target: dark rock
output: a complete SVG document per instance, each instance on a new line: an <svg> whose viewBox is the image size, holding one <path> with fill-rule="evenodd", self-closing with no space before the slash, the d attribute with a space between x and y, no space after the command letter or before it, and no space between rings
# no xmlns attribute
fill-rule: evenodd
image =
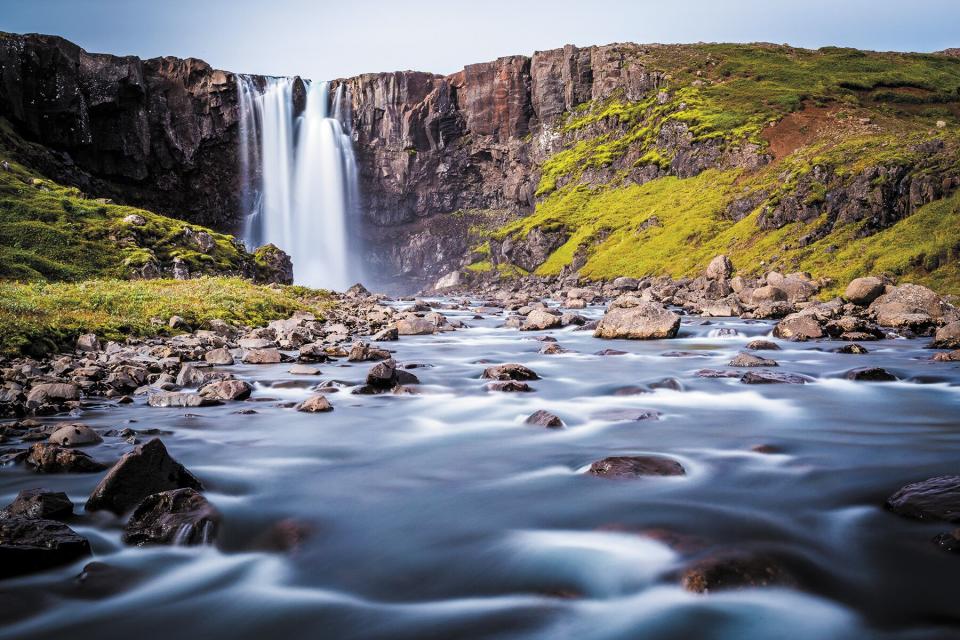
<svg viewBox="0 0 960 640"><path fill-rule="evenodd" d="M861 345L853 343L832 350L837 353L844 354L852 354L859 355L868 354L869 352L866 348Z"/></svg>
<svg viewBox="0 0 960 640"><path fill-rule="evenodd" d="M87 540L79 535L63 523L51 520L13 516L0 519L0 579L32 573L72 563L92 554Z"/></svg>
<svg viewBox="0 0 960 640"><path fill-rule="evenodd" d="M162 442L156 438L143 445L139 445L123 456L108 472L93 491L86 504L87 511L94 511L104 509L120 514L127 512L149 495L164 491L183 488L202 490L202 483L184 467L170 456Z"/></svg>
<svg viewBox="0 0 960 640"><path fill-rule="evenodd" d="M108 466L93 459L86 453L73 449L64 448L48 443L37 443L32 446L25 462L40 473L81 473L101 471Z"/></svg>
<svg viewBox="0 0 960 640"><path fill-rule="evenodd" d="M487 379L504 381L509 380L520 381L539 380L540 378L533 370L523 365L512 363L490 366L483 371L482 378Z"/></svg>
<svg viewBox="0 0 960 640"><path fill-rule="evenodd" d="M538 410L529 416L525 421L526 424L541 426L549 428L561 428L565 426L562 420L556 415L545 410Z"/></svg>
<svg viewBox="0 0 960 640"><path fill-rule="evenodd" d="M942 550L953 553L960 553L960 529L954 529L953 531L942 533L934 537L933 542L939 546Z"/></svg>
<svg viewBox="0 0 960 640"><path fill-rule="evenodd" d="M625 355L629 352L615 349L611 349L607 348L609 349L605 349L595 352L594 356L595 355L602 356L610 356Z"/></svg>
<svg viewBox="0 0 960 640"><path fill-rule="evenodd" d="M219 514L201 494L189 487L152 494L145 498L133 512L124 530L123 541L131 545L143 545L154 544L183 546L203 544L208 544L214 541L221 518Z"/></svg>
<svg viewBox="0 0 960 640"><path fill-rule="evenodd" d="M884 382L897 381L898 379L895 375L882 368L876 367L870 368L860 368L849 371L845 374L845 378L849 380L875 382Z"/></svg>
<svg viewBox="0 0 960 640"><path fill-rule="evenodd" d="M686 474L682 465L673 459L656 456L615 456L602 459L591 464L588 474L608 478L629 478L641 476L681 476Z"/></svg>
<svg viewBox="0 0 960 640"><path fill-rule="evenodd" d="M273 244L267 244L256 249L254 253L254 261L256 265L256 281L264 283L272 283L289 285L293 283L294 278L292 261L289 255Z"/></svg>
<svg viewBox="0 0 960 640"><path fill-rule="evenodd" d="M940 476L905 485L886 500L885 506L897 515L924 520L944 520L950 522L960 522L960 476Z"/></svg>
<svg viewBox="0 0 960 640"><path fill-rule="evenodd" d="M55 492L42 489L25 489L20 491L13 502L0 512L0 519L8 517L18 517L49 520L63 520L73 515L73 504L64 492Z"/></svg>

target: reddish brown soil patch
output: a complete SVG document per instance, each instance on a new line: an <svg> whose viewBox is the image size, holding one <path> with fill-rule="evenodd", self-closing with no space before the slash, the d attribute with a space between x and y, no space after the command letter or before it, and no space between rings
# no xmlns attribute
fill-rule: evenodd
<svg viewBox="0 0 960 640"><path fill-rule="evenodd" d="M763 130L762 137L769 143L769 152L778 160L788 155L794 151L813 142L825 130L836 124L836 109L825 107L812 107L808 106L801 110L787 115L776 124Z"/></svg>

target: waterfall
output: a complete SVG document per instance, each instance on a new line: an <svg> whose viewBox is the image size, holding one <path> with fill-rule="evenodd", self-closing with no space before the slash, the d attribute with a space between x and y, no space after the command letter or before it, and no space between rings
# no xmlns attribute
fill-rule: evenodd
<svg viewBox="0 0 960 640"><path fill-rule="evenodd" d="M295 79L239 76L238 95L240 111L240 167L243 184L243 205L246 211L244 239L250 248L272 242L291 256L296 282L304 285L343 290L359 279L357 253L351 243L358 202L357 171L350 131L350 97L344 86L339 84L331 101L329 82L306 82L306 105L302 114L294 115Z"/></svg>

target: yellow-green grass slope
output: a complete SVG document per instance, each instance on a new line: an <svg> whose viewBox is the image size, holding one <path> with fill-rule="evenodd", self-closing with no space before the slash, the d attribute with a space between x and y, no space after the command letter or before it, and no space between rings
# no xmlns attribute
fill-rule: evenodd
<svg viewBox="0 0 960 640"><path fill-rule="evenodd" d="M860 275L883 272L936 286L941 291L960 293L958 266L958 199L953 197L931 204L873 236L859 223L835 227L824 238L805 246L798 240L825 222L793 223L770 231L758 225L761 212L789 194L813 167L820 166L838 181L874 166L913 166L930 161L920 143L935 139L945 144L941 157L924 171L960 176L960 59L936 55L877 53L831 48L812 51L772 45L697 45L655 47L634 56L626 62L665 72L663 94L632 103L618 96L581 105L555 126L569 144L542 164L536 212L495 232L493 237L524 236L533 228L568 230L571 238L537 269L540 275L554 275L578 256L587 258L580 274L590 278L657 275L684 276L699 274L714 255L727 252L743 274L758 274L768 269L803 270L841 282ZM768 152L774 124L802 109L818 112L819 123L803 121L787 154L753 172L738 169L710 170L691 178L663 177L639 186L626 179L631 170L646 163L669 167L670 153L656 146L662 126L675 120L687 124L695 142L731 145L753 144ZM756 192L763 200L750 215L737 222L724 214L731 202ZM586 170L616 167L606 185L582 184ZM817 185L805 198L817 205L827 186ZM627 168L616 163L630 150L638 160ZM485 271L482 260L472 270Z"/></svg>

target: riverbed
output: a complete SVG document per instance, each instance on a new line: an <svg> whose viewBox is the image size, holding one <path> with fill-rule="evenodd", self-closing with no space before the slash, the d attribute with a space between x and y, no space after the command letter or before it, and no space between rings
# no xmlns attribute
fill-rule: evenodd
<svg viewBox="0 0 960 640"><path fill-rule="evenodd" d="M224 521L215 546L126 548L120 541L122 521L82 513L82 504L102 474L39 475L21 466L0 468L0 498L6 505L25 487L66 491L80 513L68 524L91 542L96 560L112 567L106 575L80 585L75 579L83 564L0 583L0 638L146 638L673 638L960 638L960 603L955 590L960 559L930 542L951 525L907 520L884 510L883 500L905 483L960 471L960 365L931 362L926 340L891 339L865 343L868 355L834 353L841 341L777 342L782 350L761 352L780 363L776 370L810 377L809 384L744 385L739 379L698 377L700 369L720 370L753 339L770 336L774 322L685 316L677 339L647 341L601 340L575 328L526 332L503 327L503 316L444 309L445 315L470 327L438 335L409 337L384 345L422 381L415 394L351 395L373 363L321 363L319 376L292 376L289 364L222 367L256 386L251 400L195 409L151 408L142 397L123 407L108 402L61 421L82 421L100 431L157 429L170 454L200 478ZM758 551L777 557L793 579L790 586L695 594L682 589L678 576L693 554L713 548ZM592 462L611 455L666 455L683 465L686 476L610 480L585 473ZM531 393L489 392L480 374L490 363L521 362L539 374ZM328 396L335 411L308 415L292 408L328 380L343 386ZM269 531L284 521L302 534L293 551L269 550ZM131 447L125 440L109 436L86 452L110 463ZM894 373L900 381L875 383L844 379L850 369L876 366ZM543 408L562 418L566 428L548 429L523 422ZM540 354L543 336L554 337L566 353ZM604 307L592 306L578 313L599 319ZM626 353L597 355L604 348Z"/></svg>

